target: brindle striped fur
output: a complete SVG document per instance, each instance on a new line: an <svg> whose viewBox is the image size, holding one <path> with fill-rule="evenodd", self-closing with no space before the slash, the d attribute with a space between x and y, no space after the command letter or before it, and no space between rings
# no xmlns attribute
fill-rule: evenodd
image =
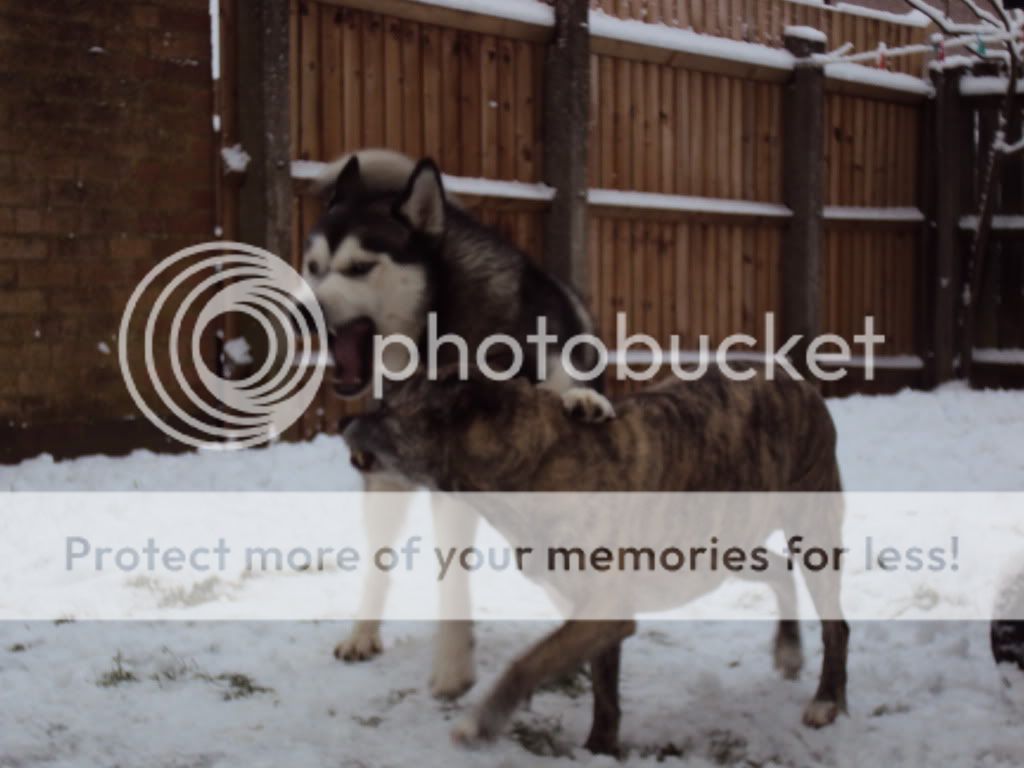
<svg viewBox="0 0 1024 768"><path fill-rule="evenodd" d="M617 401L617 419L604 424L585 424L564 415L560 399L524 381L490 382L475 375L465 382L450 374L432 383L423 378L408 381L380 410L356 420L344 435L365 467L368 455L384 471L399 471L433 488L452 491L703 492L837 492L842 489L835 455L836 431L821 396L810 384L791 380L768 381L759 373L752 381L734 382L713 371L697 382L670 381ZM515 661L456 735L465 742L495 737L515 707L539 686L590 660L594 687L594 719L587 747L596 752L616 753L619 712L617 687L621 640L634 632L634 621L569 621ZM844 620L822 621L825 654L818 689L803 717L808 726L829 725L845 707L848 628ZM797 622L781 621L776 638L776 664L786 676L796 676L802 661ZM819 614L839 617L839 574L808 583ZM785 514L772 518L754 517L751 532L759 544L772 530L785 529ZM795 598L791 572L782 583L771 584L788 609ZM821 519L829 540L838 543L842 512ZM497 519L491 521L514 542L515 520Z"/></svg>

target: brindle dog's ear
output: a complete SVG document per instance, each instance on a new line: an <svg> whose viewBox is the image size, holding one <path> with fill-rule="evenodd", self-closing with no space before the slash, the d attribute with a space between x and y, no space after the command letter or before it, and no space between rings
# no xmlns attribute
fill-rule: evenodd
<svg viewBox="0 0 1024 768"><path fill-rule="evenodd" d="M471 378L461 384L455 404L454 410L461 415L469 417L476 415L494 416L500 412L506 399L501 385L485 379Z"/></svg>
<svg viewBox="0 0 1024 768"><path fill-rule="evenodd" d="M330 194L326 201L329 208L354 202L365 195L366 189L361 173L360 163L357 155L353 155L342 169L333 185L327 188Z"/></svg>
<svg viewBox="0 0 1024 768"><path fill-rule="evenodd" d="M405 190L394 205L394 214L404 221L416 232L437 238L443 234L445 226L445 194L440 170L432 159L424 159L419 162L412 174Z"/></svg>

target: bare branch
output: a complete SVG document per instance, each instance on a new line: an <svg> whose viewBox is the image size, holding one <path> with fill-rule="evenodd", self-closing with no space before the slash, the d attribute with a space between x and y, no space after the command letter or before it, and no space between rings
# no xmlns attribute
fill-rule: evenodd
<svg viewBox="0 0 1024 768"><path fill-rule="evenodd" d="M964 3L981 19L997 26L1002 26L1002 22L991 13L983 9L973 0L963 0Z"/></svg>
<svg viewBox="0 0 1024 768"><path fill-rule="evenodd" d="M935 8L922 0L905 0L911 7L928 17L945 35L954 36L982 32L986 30L985 25L971 25L955 23ZM996 24L997 28L1002 26Z"/></svg>

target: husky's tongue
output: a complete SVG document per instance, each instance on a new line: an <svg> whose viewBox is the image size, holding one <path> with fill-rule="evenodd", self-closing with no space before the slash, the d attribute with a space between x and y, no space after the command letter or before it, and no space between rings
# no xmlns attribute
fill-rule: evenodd
<svg viewBox="0 0 1024 768"><path fill-rule="evenodd" d="M331 345L335 368L334 373L335 387L340 395L349 396L360 393L369 381L372 365L372 344L375 327L373 321L365 316L352 321L334 331Z"/></svg>

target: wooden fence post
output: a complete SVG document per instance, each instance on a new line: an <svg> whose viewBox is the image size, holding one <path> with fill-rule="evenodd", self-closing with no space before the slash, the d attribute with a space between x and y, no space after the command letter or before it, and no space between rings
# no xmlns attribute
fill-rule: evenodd
<svg viewBox="0 0 1024 768"><path fill-rule="evenodd" d="M546 52L544 79L545 91L544 114L544 173L546 182L558 193L550 208L545 231L545 266L589 300L589 259L587 243L587 161L590 94L590 42L588 24L589 0L557 0L554 4L556 17L555 34Z"/></svg>
<svg viewBox="0 0 1024 768"><path fill-rule="evenodd" d="M793 213L785 234L781 268L782 300L781 322L784 339L799 334L802 338L794 347L794 368L807 378L806 352L810 341L821 332L824 170L824 134L825 78L823 68L805 61L798 61L784 95L784 167L783 190L785 203ZM798 60L825 51L825 40L789 34L785 38L785 46Z"/></svg>
<svg viewBox="0 0 1024 768"><path fill-rule="evenodd" d="M931 140L927 160L932 170L928 185L932 202L931 221L932 263L928 271L929 277L926 327L929 344L925 354L927 385L934 386L954 378L957 329L961 290L961 265L958 256L959 232L958 223L961 206L963 109L959 83L964 69L938 69L931 72L936 95L932 109Z"/></svg>
<svg viewBox="0 0 1024 768"><path fill-rule="evenodd" d="M251 159L239 197L239 236L241 241L260 246L287 260L291 249L292 206L289 76L289 0L253 0L244 13L237 14L237 85L239 105L239 140Z"/></svg>

